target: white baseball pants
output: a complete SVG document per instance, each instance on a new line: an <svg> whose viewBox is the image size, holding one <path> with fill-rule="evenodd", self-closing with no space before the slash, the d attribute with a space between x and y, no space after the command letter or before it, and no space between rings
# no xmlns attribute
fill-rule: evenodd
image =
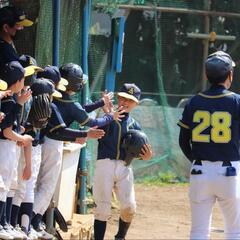
<svg viewBox="0 0 240 240"><path fill-rule="evenodd" d="M22 179L23 170L25 165L24 155L22 151L18 169L18 186L13 199L13 204L19 206L20 206L22 202L26 202L33 203L35 198L34 197L34 192L36 187L36 183L39 172L39 170L41 162L41 145L36 145L38 146L32 147L32 174L30 179L26 181Z"/></svg>
<svg viewBox="0 0 240 240"><path fill-rule="evenodd" d="M136 210L135 193L134 189L134 185L133 172L130 166L126 167L124 161L120 160L101 159L96 161L96 165L95 170L94 177L93 194L96 205L95 214L95 219L102 221L107 221L111 215L111 209L112 191L114 190L118 199L120 203L120 214L123 221L130 223Z"/></svg>
<svg viewBox="0 0 240 240"><path fill-rule="evenodd" d="M40 169L36 188L34 205L33 209L34 213L43 215L47 209L50 203L54 193L60 175L62 163L63 149L63 142L51 139L46 137L45 141L42 145L42 157Z"/></svg>
<svg viewBox="0 0 240 240"><path fill-rule="evenodd" d="M192 239L210 239L210 232L212 213L213 206L217 200L221 209L224 220L224 229L225 239L240 239L240 162L232 162L232 166L237 170L237 176L225 176L227 167L222 167L222 162L218 161L219 162L202 161L202 166L196 165L191 166L196 170L201 170L203 174L191 175L190 178L190 185L189 194L191 210L192 223L190 237Z"/></svg>
<svg viewBox="0 0 240 240"><path fill-rule="evenodd" d="M0 201L1 201L5 202L14 176L14 167L17 163L18 160L16 154L16 142L13 141L0 139Z"/></svg>

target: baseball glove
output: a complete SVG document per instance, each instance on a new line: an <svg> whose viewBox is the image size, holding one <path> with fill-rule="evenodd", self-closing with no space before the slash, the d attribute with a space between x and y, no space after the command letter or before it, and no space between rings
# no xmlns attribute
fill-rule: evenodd
<svg viewBox="0 0 240 240"><path fill-rule="evenodd" d="M40 129L45 128L47 124L52 112L51 104L51 100L49 96L49 94L41 94L32 97L32 102L31 107L28 118L28 122L35 128Z"/></svg>

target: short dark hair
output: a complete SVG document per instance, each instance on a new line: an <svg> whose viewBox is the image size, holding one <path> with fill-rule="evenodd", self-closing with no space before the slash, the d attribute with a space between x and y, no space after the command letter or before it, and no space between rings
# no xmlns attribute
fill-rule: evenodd
<svg viewBox="0 0 240 240"><path fill-rule="evenodd" d="M225 80L226 80L230 73L230 70L228 73L220 77L216 78L212 77L207 75L207 78L210 84L215 85L225 82Z"/></svg>
<svg viewBox="0 0 240 240"><path fill-rule="evenodd" d="M17 22L15 16L14 11L14 7L8 6L1 8L0 11L0 31L2 31L4 25L6 24L10 27L14 27L14 26L16 23Z"/></svg>

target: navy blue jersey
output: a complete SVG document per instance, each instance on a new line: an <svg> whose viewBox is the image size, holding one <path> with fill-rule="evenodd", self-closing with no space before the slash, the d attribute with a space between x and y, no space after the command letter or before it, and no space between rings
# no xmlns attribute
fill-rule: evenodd
<svg viewBox="0 0 240 240"><path fill-rule="evenodd" d="M43 132L45 132L47 136L49 135L60 128L65 128L66 126L65 122L64 122L60 113L57 107L54 103L51 103L52 111L52 113L47 125L46 129L43 129Z"/></svg>
<svg viewBox="0 0 240 240"><path fill-rule="evenodd" d="M63 92L61 92L62 94L62 98L60 99L57 98L53 101L56 105L61 113L63 119L67 127L71 125L74 121L76 121L81 125L83 126L84 125L89 121L89 117L87 113L78 102L76 102L67 94Z"/></svg>
<svg viewBox="0 0 240 240"><path fill-rule="evenodd" d="M2 99L1 104L1 111L5 114L5 118L3 120L0 125L1 129L3 130L12 126L13 128L13 130L15 130L19 129L17 121L19 115L21 110L21 105L17 104L13 97L11 96ZM5 139L4 135L3 137L3 133L1 130L0 137L0 138Z"/></svg>
<svg viewBox="0 0 240 240"><path fill-rule="evenodd" d="M61 91L62 95L62 99L58 98L54 99L54 102L58 108L67 127L69 127L74 121L78 122L81 126L86 126L91 127L96 126L101 127L113 121L113 116L106 113L103 117L99 118L93 119L89 117L86 111L80 104L80 103L74 101L67 93ZM99 101L99 102L94 103L89 107L86 108L89 110L93 110L103 105L103 101Z"/></svg>
<svg viewBox="0 0 240 240"><path fill-rule="evenodd" d="M185 107L182 118L178 124L181 127L189 130L191 134L192 152L193 159L198 160L221 161L233 161L240 160L239 148L240 132L240 95L234 93L225 89L224 86L212 86L210 89L191 98Z"/></svg>
<svg viewBox="0 0 240 240"><path fill-rule="evenodd" d="M104 137L98 140L99 141L98 148L98 154L97 159L103 159L107 158L114 159L123 159L124 155L123 149L121 149L121 143L122 137L126 134L129 129L134 129L141 130L140 125L133 118L128 115L130 114L126 114L126 115L123 119L122 117L122 121L113 121L109 124L101 128L105 131L105 133Z"/></svg>
<svg viewBox="0 0 240 240"><path fill-rule="evenodd" d="M7 63L13 61L18 61L19 59L19 57L15 49L12 44L10 44L5 41L1 39L0 40L0 67L4 66Z"/></svg>

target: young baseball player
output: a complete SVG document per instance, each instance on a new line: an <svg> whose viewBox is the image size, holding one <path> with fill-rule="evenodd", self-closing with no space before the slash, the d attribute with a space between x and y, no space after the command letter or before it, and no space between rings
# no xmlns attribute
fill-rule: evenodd
<svg viewBox="0 0 240 240"><path fill-rule="evenodd" d="M39 229L40 224L43 214L47 209L54 193L56 184L61 170L62 154L62 145L64 140L72 141L76 141L77 130L72 130L72 133L68 134L64 133L65 129L59 129L59 131L52 132L50 128L46 128L46 140L43 146L43 150L41 166L39 175L35 201L34 204L34 210L35 216L33 219L32 224L35 229ZM114 113L114 116L109 114L102 118L94 119L89 118L85 110L81 106L81 105L72 99L71 95L81 90L86 78L80 66L76 64L71 64L64 68L64 73L61 66L61 76L67 78L68 84L66 87L66 92L61 91L63 98L62 96L61 102L58 98L53 100L59 110L66 126L68 127L75 121L79 122L81 125L94 126L101 126L111 121L115 118L121 117L121 112ZM103 105L101 103L99 103L89 105L87 110L93 110ZM49 74L45 76L45 71L39 74L53 79L54 77ZM83 137L94 137L89 134ZM102 135L94 138L99 138L103 136L103 133ZM52 177L54 173L54 180Z"/></svg>
<svg viewBox="0 0 240 240"><path fill-rule="evenodd" d="M1 221L1 224L7 232L11 233L13 230L15 233L15 237L19 238L26 237L26 236L27 235L23 236L23 232L18 228L13 228L10 223L12 208L12 203L13 197L18 186L18 173L17 175L18 164L18 160L14 167L12 182L10 188L10 190L7 195L6 205L5 206ZM17 146L16 148L17 154L20 158L21 149L22 151L23 149L25 156L23 160L25 164L20 176L19 175L19 179L26 181L27 180L31 177L31 147L30 145L25 147ZM25 85L24 87L21 92L21 96L18 96L18 103L20 99L21 101L23 106L20 114L17 120L19 125L24 126L26 129L24 117L23 115L28 115L28 113L26 113L27 106L30 101L31 91L30 92ZM33 73L37 70L41 69L33 64L35 63L29 63L29 61L25 61L25 65L23 61L21 61L21 65L29 72L29 71ZM30 76L26 76L25 80L27 79L31 79L34 74ZM24 86L25 84L26 86L26 81L24 81ZM14 214L14 206L13 208L13 216ZM22 60L23 60L21 56L20 58Z"/></svg>
<svg viewBox="0 0 240 240"><path fill-rule="evenodd" d="M29 237L33 237L30 231L30 223L32 215L32 211L34 199L34 190L39 170L41 159L41 148L40 129L45 127L51 115L52 110L51 103L51 96L59 97L62 95L55 90L54 86L49 80L45 79L35 79L31 86L32 93L32 97L30 110L27 117L23 122L27 133L31 135L34 139L30 150L32 158L32 163L30 166L31 178L27 180L24 176L26 169L23 164L24 162L22 155L20 159L19 172L18 185L13 199L13 203L11 221L12 226L16 226L18 221L19 210L21 210L20 215L20 224L23 230ZM26 153L24 157L26 160Z"/></svg>
<svg viewBox="0 0 240 240"><path fill-rule="evenodd" d="M18 133L19 129L18 123L17 119L18 119L19 110L21 110L21 105L17 104L13 96L9 96L3 99L1 105L1 109L4 113L5 117L1 125L2 130L0 134L1 141L0 146L0 159L1 163L0 172L0 180L1 184L0 193L0 217L1 219L4 210L8 192L10 188L13 179L14 167L17 161L16 150L16 142L20 142L24 146L30 145L33 139L30 135L22 135ZM24 85L24 76L26 73L24 68L17 62L11 62L5 65L4 69L1 69L1 75L4 80L6 80L8 84L8 88L12 93L16 94L20 92ZM0 232L0 238L7 239L12 239L12 236L8 234L9 229L5 229L1 227Z"/></svg>
<svg viewBox="0 0 240 240"><path fill-rule="evenodd" d="M115 235L115 239L125 239L128 230L136 210L135 194L134 191L133 172L131 166L127 166L123 160L124 158L124 153L121 147L121 139L126 134L129 129L140 129L139 124L130 116L130 112L137 106L140 98L141 90L134 84L125 83L118 95L118 108L123 108L125 111L125 116L120 121L116 120L102 128L105 132L105 136L99 140L98 153L94 177L93 194L96 205L94 227L94 235L96 240L103 240L105 233L107 220L108 220L111 214L111 207L112 191L114 190L120 203L120 211L119 228L117 234ZM144 145L141 156L142 160L149 160L152 155L151 145Z"/></svg>
<svg viewBox="0 0 240 240"><path fill-rule="evenodd" d="M182 117L178 124L181 128L179 138L179 144L184 154L192 163L189 194L191 209L191 217L192 223L190 237L192 239L210 239L210 234L212 211L215 202L218 201L220 207L224 218L224 229L225 239L240 239L240 156L239 152L240 126L240 96L237 94L228 90L231 86L233 79L233 68L235 64L229 54L221 51L218 51L208 56L205 62L206 75L211 86L208 90L201 92L190 99L184 109Z"/></svg>

